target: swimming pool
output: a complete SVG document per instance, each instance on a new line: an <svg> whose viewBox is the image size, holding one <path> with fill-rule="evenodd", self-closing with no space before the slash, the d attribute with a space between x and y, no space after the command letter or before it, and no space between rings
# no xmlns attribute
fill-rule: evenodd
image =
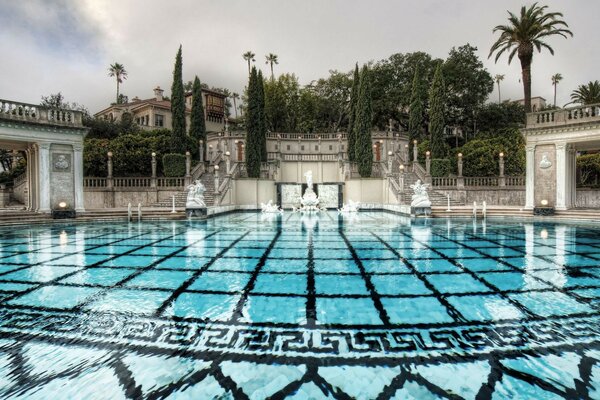
<svg viewBox="0 0 600 400"><path fill-rule="evenodd" d="M0 229L0 397L5 398L192 398L403 399L472 398L600 398L600 226L492 220L415 220L383 212L363 212L345 217L329 211L320 215L235 213L200 222L95 223Z"/></svg>

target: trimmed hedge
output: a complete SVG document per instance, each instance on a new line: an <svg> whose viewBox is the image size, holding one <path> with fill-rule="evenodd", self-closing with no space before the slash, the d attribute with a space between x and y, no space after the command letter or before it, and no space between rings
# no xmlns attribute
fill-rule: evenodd
<svg viewBox="0 0 600 400"><path fill-rule="evenodd" d="M124 134L110 140L106 139L91 138L84 141L84 176L106 177L107 173L107 153L112 150L113 156L113 176L151 176L151 153L155 152L157 156L157 171L163 171L163 155L169 152L170 131L166 129L146 131L130 134ZM198 158L199 149L195 139L186 136L186 147L194 159Z"/></svg>
<svg viewBox="0 0 600 400"><path fill-rule="evenodd" d="M432 177L444 177L450 175L452 172L452 161L448 159L431 159L431 166L430 173Z"/></svg>
<svg viewBox="0 0 600 400"><path fill-rule="evenodd" d="M579 183L584 186L597 186L599 181L600 173L600 154L588 154L577 157L578 182Z"/></svg>
<svg viewBox="0 0 600 400"><path fill-rule="evenodd" d="M185 155L173 153L169 153L164 155L162 159L163 165L163 170L164 176L169 177L184 177L186 170L186 164L185 166L186 159Z"/></svg>

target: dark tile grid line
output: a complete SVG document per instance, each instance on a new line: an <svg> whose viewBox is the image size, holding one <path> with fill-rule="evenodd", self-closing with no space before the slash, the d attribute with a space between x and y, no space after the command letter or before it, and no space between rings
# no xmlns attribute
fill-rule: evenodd
<svg viewBox="0 0 600 400"><path fill-rule="evenodd" d="M531 275L532 277L541 282L548 285L554 289L554 291L558 291L580 302L588 304L592 301L571 291L571 289L579 289L576 287L565 290L565 288L556 286L553 282L543 279L535 275ZM489 256L496 261L511 268L515 271L519 272L524 273L524 270L513 265L499 258ZM481 254L485 254L478 250L468 245L464 244L464 247L477 252ZM547 262L551 262L558 266L558 264L553 261L546 259L547 258L538 257ZM516 251L521 251L516 248L508 246L502 246L506 247ZM537 257L532 254L531 257ZM526 252L522 253L527 256ZM441 237L443 236L436 234Z"/></svg>
<svg viewBox="0 0 600 400"><path fill-rule="evenodd" d="M257 278L261 270L264 265L267 258L281 234L281 229L278 229L269 246L258 261L256 266L248 282L243 290L241 295L235 307L229 322L234 323L238 322L243 316L243 307L247 300L250 293L253 289Z"/></svg>
<svg viewBox="0 0 600 400"><path fill-rule="evenodd" d="M128 254L139 249L155 243L170 239L185 232L180 232L174 235L159 239L157 241L151 242L128 251L86 266L78 269L72 272L58 277L52 280L42 283L37 286L21 292L8 298L3 299L1 303L20 297L40 288L60 284L59 281L91 268L95 268L101 264L111 260ZM75 310L82 310L80 309L95 299L104 294L108 291L116 287L123 285L123 283L127 281L127 277L111 287L103 287L103 289L94 295L89 297L72 309ZM136 276L145 271L148 267L144 268L137 268L134 274ZM134 236L135 237L139 237L145 235L147 232ZM119 241L126 240L128 239L122 239Z"/></svg>
<svg viewBox="0 0 600 400"><path fill-rule="evenodd" d="M314 236L312 229L309 233L308 244L308 250L307 277L307 287L306 316L307 326L313 329L316 325L317 319L316 298L315 275L315 269L314 250L313 246Z"/></svg>
<svg viewBox="0 0 600 400"><path fill-rule="evenodd" d="M348 247L353 259L360 271L361 275L376 309L378 311L379 317L383 323L384 326L391 326L390 320L386 310L382 304L380 296L372 282L363 265L361 260L358 256L353 246L344 233L342 229L338 230L340 235Z"/></svg>
<svg viewBox="0 0 600 400"><path fill-rule="evenodd" d="M382 243L391 251L396 255L397 259L401 261L405 266L411 270L412 274L418 278L433 295L445 308L448 315L454 320L458 322L466 322L467 320L454 306L447 301L444 295L440 292L425 278L424 274L417 270L415 266L401 255L400 253L379 236L373 232L370 232L378 241Z"/></svg>
<svg viewBox="0 0 600 400"><path fill-rule="evenodd" d="M62 258L74 255L80 254L82 252L73 252L69 253L66 253L58 257L47 260L41 261L36 263L24 264L10 264L13 265L22 265L22 267L3 272L0 273L0 280L2 280L2 276L15 272L29 268L34 266L38 266L48 262L58 260ZM61 264L55 265L53 264L48 267L57 266L66 266L79 268L78 270L68 274L64 275L57 279L65 278L90 267L91 266L74 266L71 264ZM98 264L107 261L115 257L112 257L101 261L95 264ZM126 238L118 239L115 242L123 241L129 239L130 237ZM144 232L134 237L139 237L144 235L149 232ZM96 246L99 247L105 246L104 244ZM100 237L105 236L110 234L109 232L108 234L99 236ZM22 292L21 292L21 294L26 294ZM29 292L29 290L25 293Z"/></svg>
<svg viewBox="0 0 600 400"><path fill-rule="evenodd" d="M214 231L208 235L178 249L167 255L160 257L146 267L140 268L136 268L134 272L110 287L106 287L95 295L91 296L74 308L74 310L80 310L97 299L103 296L111 290L124 287L124 285L140 275L150 270L154 269L156 265L170 258L174 255L183 251L204 240L205 238L217 235L220 231ZM185 233L185 231L179 232L171 236L159 240L158 242L171 239ZM155 243L149 243L139 247L142 248L153 245ZM131 287L130 290L140 290L135 287ZM166 288L156 289L159 290L166 291ZM126 255L130 252L127 252L120 255L121 256ZM129 251L137 251L140 248Z"/></svg>
<svg viewBox="0 0 600 400"><path fill-rule="evenodd" d="M169 306L175 302L179 296L189 288L198 277L219 259L228 251L232 248L241 240L249 234L249 230L244 233L235 240L223 249L209 261L196 271L194 273L191 277L182 283L161 305L155 312L155 316L161 316Z"/></svg>
<svg viewBox="0 0 600 400"><path fill-rule="evenodd" d="M429 249L439 255L445 260L460 269L495 293L514 306L525 316L530 317L534 317L537 316L521 304L504 293L499 288L483 279L477 274L454 259L447 256L435 248L422 241L412 239L422 244ZM435 233L432 234L450 241L460 244L460 243ZM468 247L463 244L464 248L475 249L469 245ZM487 292L482 292L481 295L490 294ZM482 255L486 253L478 252Z"/></svg>

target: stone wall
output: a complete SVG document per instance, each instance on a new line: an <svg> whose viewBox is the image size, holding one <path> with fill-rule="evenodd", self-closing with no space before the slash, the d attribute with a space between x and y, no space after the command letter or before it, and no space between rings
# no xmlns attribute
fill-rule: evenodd
<svg viewBox="0 0 600 400"><path fill-rule="evenodd" d="M74 170L73 165L73 149L71 145L63 145L53 144L50 148L50 175L50 205L51 209L58 209L61 202L65 202L69 208L75 208Z"/></svg>
<svg viewBox="0 0 600 400"><path fill-rule="evenodd" d="M464 190L438 190L438 192L450 194L450 199L458 201L466 205L470 205L474 202L481 203L485 201L487 205L512 206L525 206L525 189L502 189L490 187L491 188L483 188Z"/></svg>
<svg viewBox="0 0 600 400"><path fill-rule="evenodd" d="M538 145L535 149L535 161L534 165L535 171L534 205L540 205L543 199L544 200L548 201L548 206L554 207L556 203L556 150L554 145L551 144L547 145ZM544 156L553 164L549 168L541 168L540 164Z"/></svg>
<svg viewBox="0 0 600 400"><path fill-rule="evenodd" d="M130 202L134 206L141 203L143 207L148 207L163 200L167 200L180 191L176 190L126 189L119 190L101 189L84 189L84 202L86 210L93 209L116 208L126 208Z"/></svg>
<svg viewBox="0 0 600 400"><path fill-rule="evenodd" d="M313 177L315 183L332 182L338 182L340 179L340 167L338 162L287 162L283 161L280 165L280 172L277 180L281 182L305 182L304 174L308 171L312 171Z"/></svg>
<svg viewBox="0 0 600 400"><path fill-rule="evenodd" d="M277 197L276 192L276 186L274 180L266 180L260 179L246 178L244 179L237 179L232 182L232 198L234 205L247 206L253 206L258 209L261 203L268 203L269 199L275 202ZM224 205L225 201L220 204Z"/></svg>
<svg viewBox="0 0 600 400"><path fill-rule="evenodd" d="M586 208L600 208L600 190L596 189L577 189L576 194L576 206Z"/></svg>

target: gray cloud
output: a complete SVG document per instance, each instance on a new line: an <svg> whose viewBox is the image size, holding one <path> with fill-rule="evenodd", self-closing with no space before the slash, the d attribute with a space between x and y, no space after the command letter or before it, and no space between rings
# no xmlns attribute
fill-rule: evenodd
<svg viewBox="0 0 600 400"><path fill-rule="evenodd" d="M247 67L240 54L250 49L257 54L256 64L267 72L263 54L278 53L280 60L275 72L295 72L305 84L326 75L330 69L350 70L355 62L383 59L396 52L426 51L437 57L445 57L452 46L459 46L468 42L479 48L479 53L490 73L506 74L502 87L503 98L522 98L518 59L509 66L505 57L496 64L487 58L488 49L495 39L491 28L506 21L506 10L518 11L523 2L517 0L495 1L440 0L410 1L305 0L291 1L263 0L197 1L189 0L170 2L150 0L28 1L0 0L0 44L3 50L0 79L0 97L37 103L42 95L62 91L68 100L83 103L94 112L106 106L114 97L114 83L107 75L108 65L116 61L124 64L130 74L121 91L130 96L150 97L157 83L169 91L174 57L179 43L183 45L185 81L197 75L207 84L241 92L246 83ZM559 104L566 103L571 90L580 83L599 78L600 55L594 46L596 18L600 13L600 2L549 0L551 10L561 10L576 36L568 40L556 38L551 40L557 56L546 53L534 55L533 76L533 93L552 100L551 75L559 71L565 77L559 86ZM490 99L498 98L495 91Z"/></svg>

